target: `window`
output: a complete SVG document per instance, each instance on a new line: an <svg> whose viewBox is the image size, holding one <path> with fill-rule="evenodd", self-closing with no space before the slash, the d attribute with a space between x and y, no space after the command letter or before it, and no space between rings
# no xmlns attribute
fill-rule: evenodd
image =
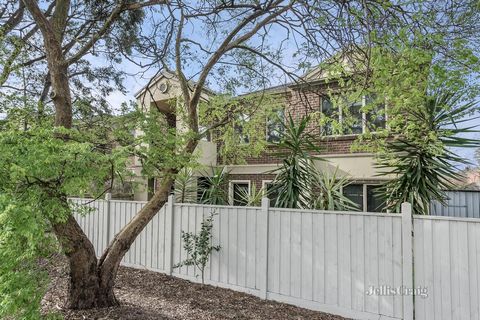
<svg viewBox="0 0 480 320"><path fill-rule="evenodd" d="M274 207L278 197L278 194L271 191L272 185L273 187L273 182L268 180L264 180L263 182L263 186L265 193L265 195L269 198L271 207Z"/></svg>
<svg viewBox="0 0 480 320"><path fill-rule="evenodd" d="M232 181L231 184L230 192L231 202L234 206L246 206L247 204L245 197L249 195L250 191L250 182L248 181Z"/></svg>
<svg viewBox="0 0 480 320"><path fill-rule="evenodd" d="M361 134L363 131L363 114L361 110L362 106L362 102L356 102L351 104L350 103L348 110L349 114L348 123L349 121L348 126L345 132L343 133L348 134Z"/></svg>
<svg viewBox="0 0 480 320"><path fill-rule="evenodd" d="M340 106L336 107L328 97L323 97L321 101L321 111L325 118L325 121L322 125L322 135L328 136L334 134L333 130L332 121L339 121L343 126L343 134L361 134L365 132L367 128L372 132L376 131L379 128L385 128L386 122L385 104L380 103L372 110L367 113L363 112L362 110L367 104L372 103L374 99L364 95L360 101L349 104L347 110L340 110Z"/></svg>
<svg viewBox="0 0 480 320"><path fill-rule="evenodd" d="M211 185L210 179L207 177L198 177L197 182L197 203L204 203L204 202L207 197L207 191L210 189Z"/></svg>
<svg viewBox="0 0 480 320"><path fill-rule="evenodd" d="M376 191L378 190L380 186L376 185L368 185L366 186L367 192L367 211L370 212L385 212L386 210L386 204L384 200L378 195Z"/></svg>
<svg viewBox="0 0 480 320"><path fill-rule="evenodd" d="M386 212L386 205L384 200L378 195L376 191L380 187L379 185L359 184L351 184L344 187L343 190L343 194L353 202L358 205L359 211L378 212Z"/></svg>
<svg viewBox="0 0 480 320"><path fill-rule="evenodd" d="M369 130L374 133L377 129L386 127L386 112L384 103L377 103L366 115L366 124ZM366 105L374 103L375 97L366 96Z"/></svg>
<svg viewBox="0 0 480 320"><path fill-rule="evenodd" d="M283 109L279 109L273 114L268 117L266 127L267 142L274 143L275 143L279 142L284 131L284 111Z"/></svg>
<svg viewBox="0 0 480 320"><path fill-rule="evenodd" d="M352 184L345 186L343 189L343 194L354 203L357 204L358 211L363 211L363 185L361 184Z"/></svg>
<svg viewBox="0 0 480 320"><path fill-rule="evenodd" d="M147 182L147 199L150 200L153 196L155 192L156 187L156 183L155 178L149 178Z"/></svg>
<svg viewBox="0 0 480 320"><path fill-rule="evenodd" d="M241 114L238 118L234 125L234 130L237 135L238 135L240 143L248 144L250 141L248 134L245 133L244 124L248 122L249 120L247 115L246 115Z"/></svg>
<svg viewBox="0 0 480 320"><path fill-rule="evenodd" d="M330 98L326 97L323 97L321 101L321 111L325 118L325 121L322 126L322 135L332 135L333 133L332 123L332 119L334 119L334 115L335 115L333 103L331 102Z"/></svg>

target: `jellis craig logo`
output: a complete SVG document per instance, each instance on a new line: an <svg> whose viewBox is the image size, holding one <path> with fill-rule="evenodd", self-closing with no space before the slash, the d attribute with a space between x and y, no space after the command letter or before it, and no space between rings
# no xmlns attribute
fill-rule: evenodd
<svg viewBox="0 0 480 320"><path fill-rule="evenodd" d="M397 295L406 296L410 296L415 295L424 298L428 297L428 287L420 287L411 288L403 286L394 287L387 285L382 285L377 287L375 286L369 286L367 290L365 291L366 295L370 296L374 295L379 296L393 296Z"/></svg>

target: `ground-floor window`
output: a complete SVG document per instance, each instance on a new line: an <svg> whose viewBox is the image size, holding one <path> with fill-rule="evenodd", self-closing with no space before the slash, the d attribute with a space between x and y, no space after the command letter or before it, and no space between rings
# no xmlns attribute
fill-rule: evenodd
<svg viewBox="0 0 480 320"><path fill-rule="evenodd" d="M379 185L365 184L351 184L343 188L343 194L352 201L358 206L358 211L379 212L386 212L385 201L380 197L376 191L380 187Z"/></svg>
<svg viewBox="0 0 480 320"><path fill-rule="evenodd" d="M262 185L264 192L265 196L266 196L269 198L271 207L274 207L278 197L278 194L272 191L273 182L270 180L264 180L262 181Z"/></svg>
<svg viewBox="0 0 480 320"><path fill-rule="evenodd" d="M207 197L207 192L210 188L211 186L211 182L209 178L207 177L198 177L197 180L197 203L204 203Z"/></svg>
<svg viewBox="0 0 480 320"><path fill-rule="evenodd" d="M154 178L149 178L147 182L147 200L150 200L153 196L156 190L156 179Z"/></svg>
<svg viewBox="0 0 480 320"><path fill-rule="evenodd" d="M246 180L241 180L243 181L231 181L230 184L230 203L235 206L246 206L247 204L247 198L250 193L250 181Z"/></svg>
<svg viewBox="0 0 480 320"><path fill-rule="evenodd" d="M343 187L343 194L354 203L357 205L358 211L364 211L363 209L364 205L363 196L363 185L361 184L350 184L350 185Z"/></svg>

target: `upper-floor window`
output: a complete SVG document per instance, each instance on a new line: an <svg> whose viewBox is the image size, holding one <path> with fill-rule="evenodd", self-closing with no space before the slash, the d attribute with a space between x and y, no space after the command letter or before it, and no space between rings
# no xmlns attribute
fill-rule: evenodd
<svg viewBox="0 0 480 320"><path fill-rule="evenodd" d="M381 103L378 103L371 107L375 102L373 98L366 96L362 97L359 101L343 103L341 103L337 106L333 103L329 97L325 96L321 98L321 112L325 118L322 124L322 135L349 134L361 134L367 132L374 132L381 128L385 128L386 122L385 104ZM334 130L332 124L336 122L340 125L341 130ZM369 112L364 111L367 105L369 106ZM346 104L346 107L341 107Z"/></svg>
<svg viewBox="0 0 480 320"><path fill-rule="evenodd" d="M274 112L267 118L266 129L266 138L267 142L274 143L276 143L280 141L284 131L284 117L285 119L284 111L283 109L279 109Z"/></svg>
<svg viewBox="0 0 480 320"><path fill-rule="evenodd" d="M321 101L321 111L323 114L325 118L325 120L322 126L322 135L332 135L333 133L333 128L332 121L338 115L335 110L334 106L332 102L328 97L324 97Z"/></svg>
<svg viewBox="0 0 480 320"><path fill-rule="evenodd" d="M240 114L242 115L239 115L237 120L234 125L234 130L236 134L239 138L240 143L248 144L250 142L250 138L244 127L247 122L249 121L249 117L244 114Z"/></svg>

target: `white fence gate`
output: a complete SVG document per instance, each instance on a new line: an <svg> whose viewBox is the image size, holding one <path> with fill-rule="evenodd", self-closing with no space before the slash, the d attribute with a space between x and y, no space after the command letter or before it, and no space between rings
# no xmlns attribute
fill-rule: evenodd
<svg viewBox="0 0 480 320"><path fill-rule="evenodd" d="M404 214L389 214L281 209L268 207L268 200L264 199L262 207L241 207L167 203L136 240L123 260L123 265L154 270L198 282L193 267L183 267L172 270L172 266L187 257L182 245L181 231L199 231L202 219L214 212L213 243L221 246L220 252L213 252L205 274L206 283L249 293L261 297L357 319L412 319L415 305L415 319L479 319L480 293L480 220L439 217L414 217L413 225L408 206L404 207ZM103 251L107 243L143 206L145 202L97 200L87 205L95 209L90 215L77 217L80 224L94 244L99 255ZM387 290L399 288L403 292L414 287L427 290L427 297L397 294ZM89 199L71 199L77 204L88 203ZM412 238L412 224L416 234ZM412 264L412 251L416 260Z"/></svg>

